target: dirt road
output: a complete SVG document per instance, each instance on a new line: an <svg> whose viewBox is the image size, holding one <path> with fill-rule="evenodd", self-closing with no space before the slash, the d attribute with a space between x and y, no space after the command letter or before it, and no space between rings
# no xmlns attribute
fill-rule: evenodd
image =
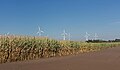
<svg viewBox="0 0 120 70"><path fill-rule="evenodd" d="M20 62L16 62L10 63L0 64L0 70L120 70L120 47L115 47L117 48L113 48L97 52L87 53L71 56L59 57L50 58L46 59L35 60Z"/></svg>

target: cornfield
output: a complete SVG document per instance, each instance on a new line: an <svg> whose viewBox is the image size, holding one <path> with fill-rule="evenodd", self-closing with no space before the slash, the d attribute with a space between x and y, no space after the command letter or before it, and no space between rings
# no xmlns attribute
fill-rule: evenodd
<svg viewBox="0 0 120 70"><path fill-rule="evenodd" d="M21 36L0 36L0 63L12 62L19 61L30 60L42 58L46 58L58 56L62 56L81 53L87 52L98 51L102 49L110 48L113 47L120 46L120 43L88 43L84 42L68 41L60 41L47 38L41 37L37 37Z"/></svg>

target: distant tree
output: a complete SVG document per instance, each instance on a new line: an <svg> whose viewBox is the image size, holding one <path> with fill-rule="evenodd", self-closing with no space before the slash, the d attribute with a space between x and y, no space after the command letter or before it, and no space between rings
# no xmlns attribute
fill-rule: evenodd
<svg viewBox="0 0 120 70"><path fill-rule="evenodd" d="M85 42L92 43L98 43L107 42L105 43L110 42L120 42L120 39L117 39L113 40L107 40L109 41L103 40L89 40Z"/></svg>
<svg viewBox="0 0 120 70"><path fill-rule="evenodd" d="M115 39L115 42L120 42L120 39Z"/></svg>

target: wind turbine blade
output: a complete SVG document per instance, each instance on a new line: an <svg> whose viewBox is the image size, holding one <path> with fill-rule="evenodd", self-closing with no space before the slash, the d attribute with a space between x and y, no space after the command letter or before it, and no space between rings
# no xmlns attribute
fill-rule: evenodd
<svg viewBox="0 0 120 70"><path fill-rule="evenodd" d="M68 35L66 32L65 35Z"/></svg>
<svg viewBox="0 0 120 70"><path fill-rule="evenodd" d="M44 31L40 31L43 33L44 33Z"/></svg>

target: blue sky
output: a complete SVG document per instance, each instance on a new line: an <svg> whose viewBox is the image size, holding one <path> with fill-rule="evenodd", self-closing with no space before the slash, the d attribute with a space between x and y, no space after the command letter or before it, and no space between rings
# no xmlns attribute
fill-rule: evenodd
<svg viewBox="0 0 120 70"><path fill-rule="evenodd" d="M97 33L100 39L109 39L120 38L120 0L0 0L0 34L4 34L8 32L12 33L10 34L25 35L29 35L36 36L36 33L38 29L37 27L40 26L41 28L45 33L43 34L44 36L48 35L50 37L58 39L61 39L61 34L63 31L63 29L65 29L67 33L71 33L72 39L75 40L84 40L85 38L84 39L85 32L88 32L90 34L90 38L93 38L94 33Z"/></svg>

